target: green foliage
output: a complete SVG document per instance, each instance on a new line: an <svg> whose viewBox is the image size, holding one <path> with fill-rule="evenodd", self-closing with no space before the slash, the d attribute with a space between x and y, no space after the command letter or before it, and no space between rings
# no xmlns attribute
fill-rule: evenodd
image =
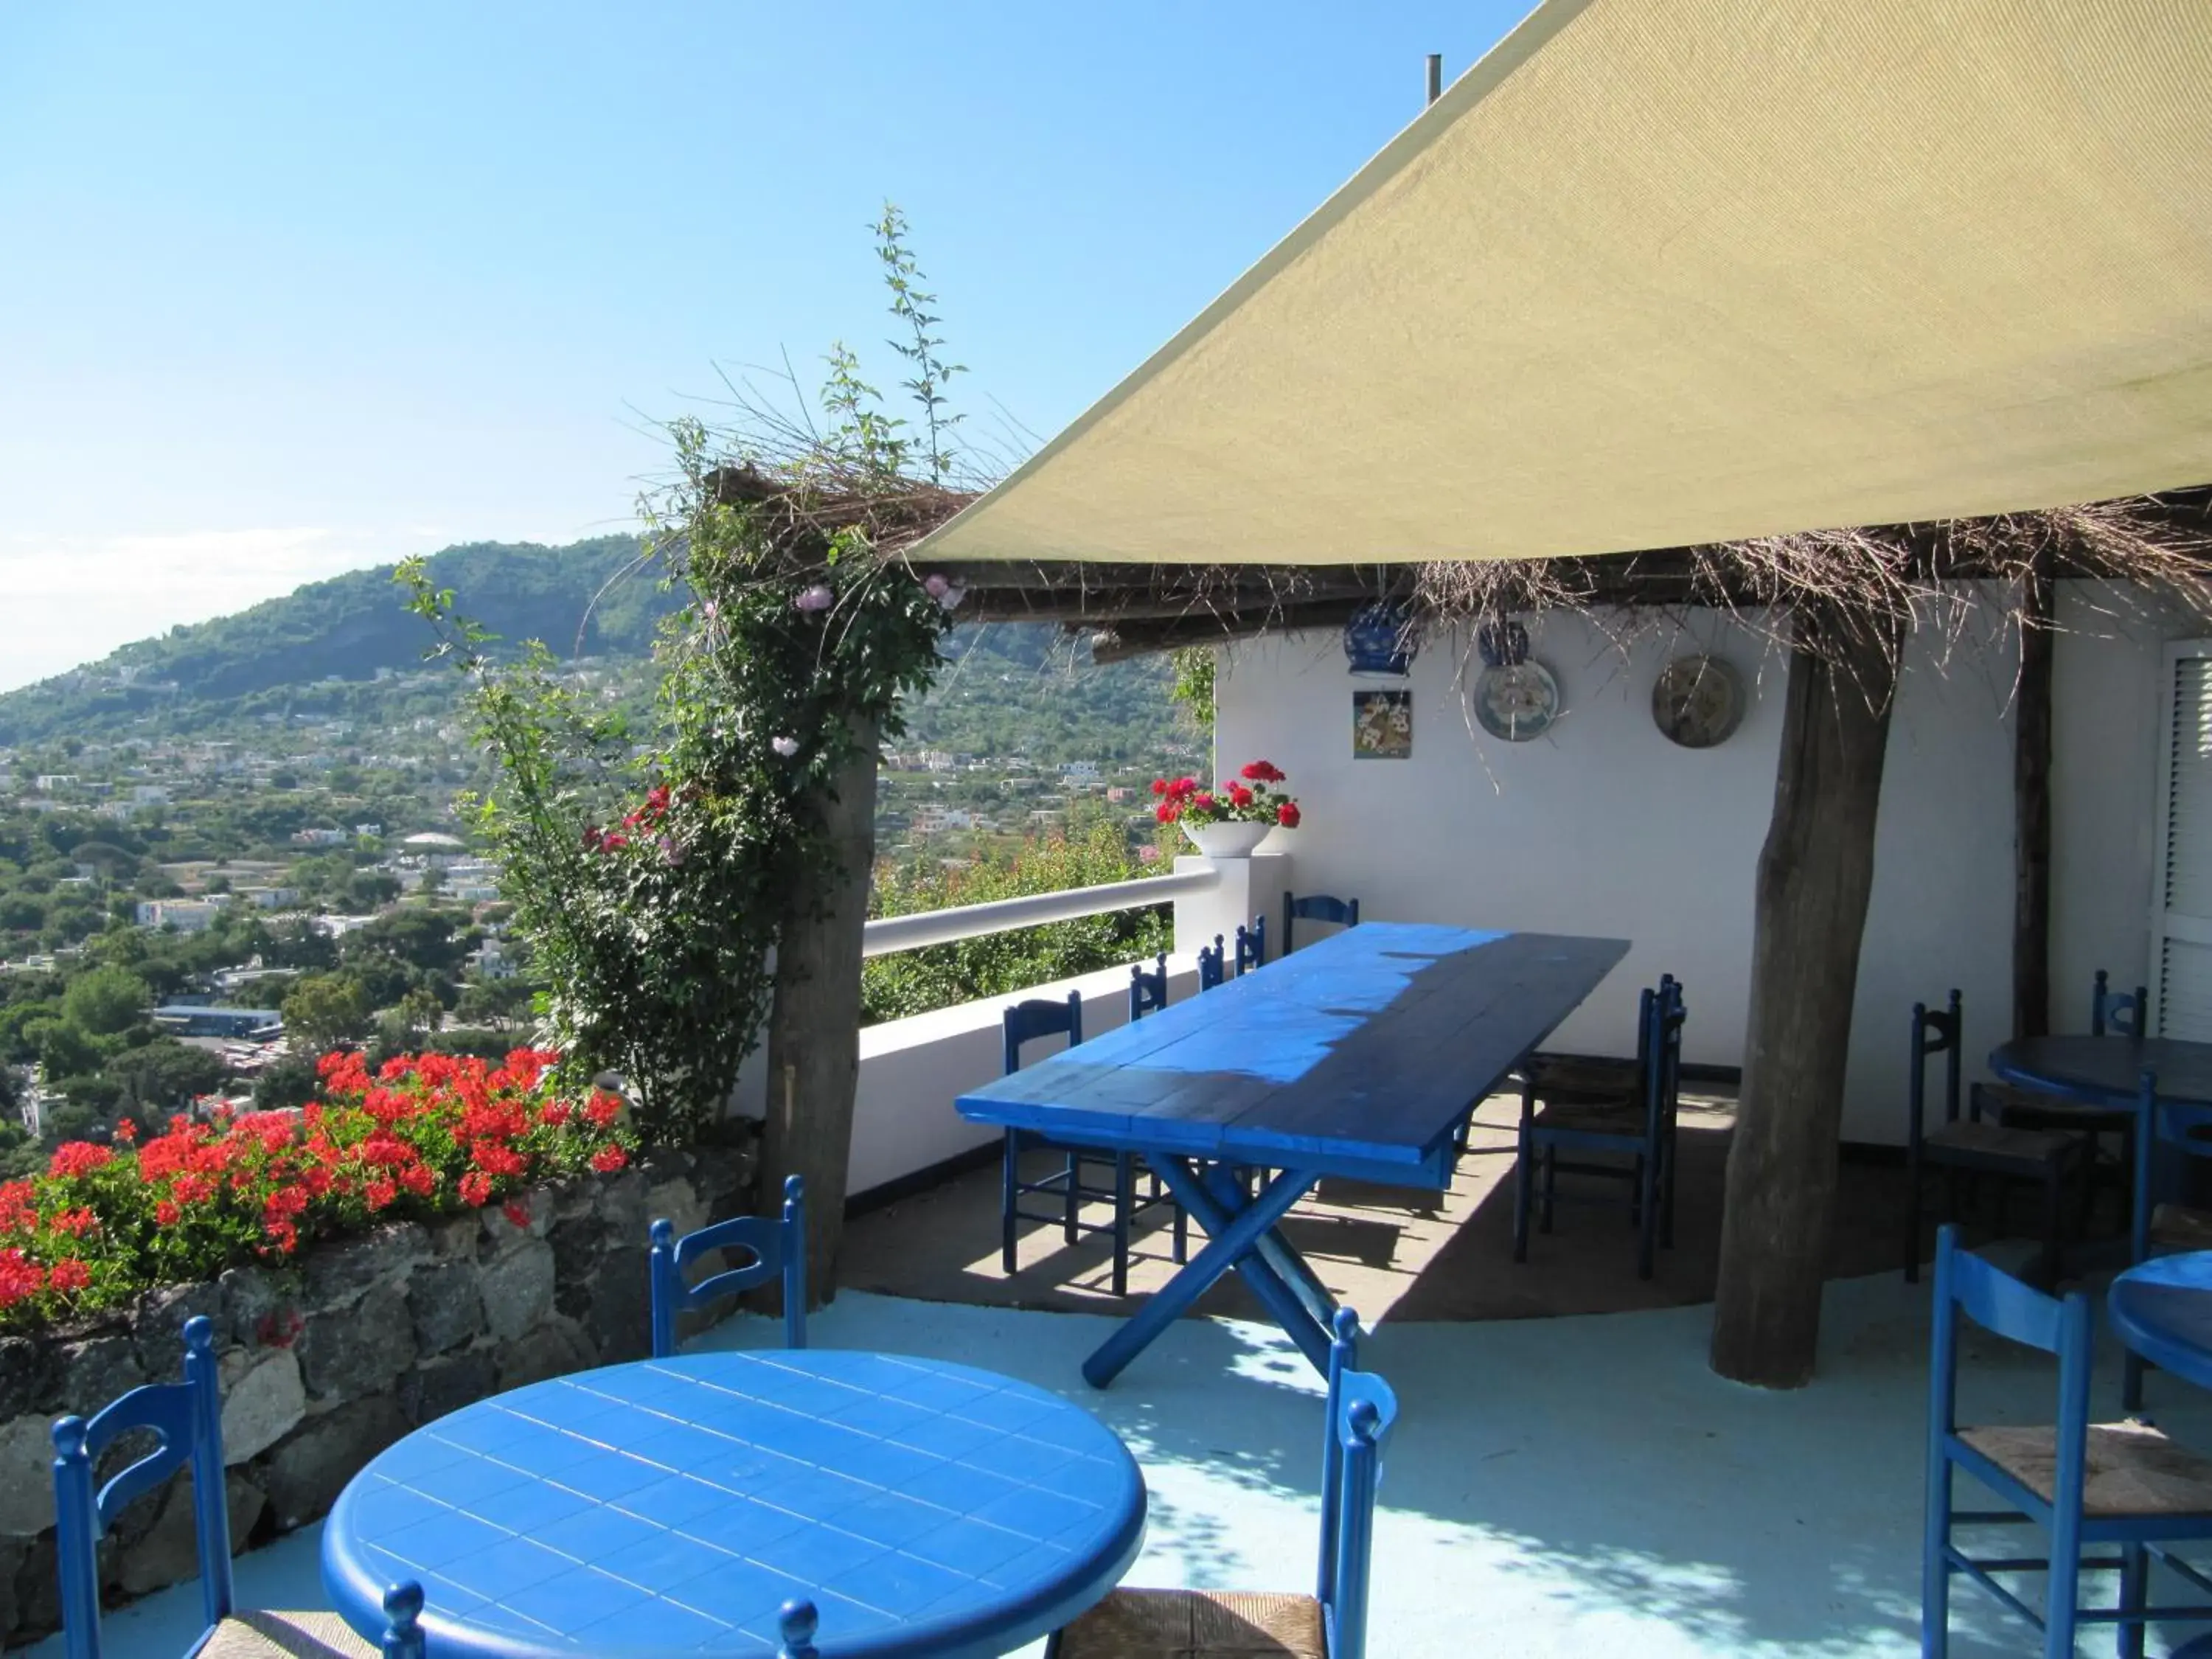
<svg viewBox="0 0 2212 1659"><path fill-rule="evenodd" d="M135 1025L152 1006L151 992L144 981L124 967L108 965L95 968L73 979L63 1000L64 1014L70 1023L83 1032L94 1036L115 1036Z"/></svg>
<svg viewBox="0 0 2212 1659"><path fill-rule="evenodd" d="M1216 647L1197 646L1181 648L1170 654L1173 677L1168 696L1192 724L1209 741L1213 734L1215 723L1215 683L1218 653Z"/></svg>
<svg viewBox="0 0 2212 1659"><path fill-rule="evenodd" d="M356 1045L366 1034L373 1006L359 980L349 974L312 975L301 979L283 1000L281 1010L288 1036L295 1046L302 1045L318 1051L337 1050Z"/></svg>
<svg viewBox="0 0 2212 1659"><path fill-rule="evenodd" d="M684 601L661 631L659 691L647 732L575 696L540 642L502 663L489 629L464 618L423 567L402 567L413 610L439 630L438 649L467 673L477 735L499 763L496 781L477 805L477 825L499 861L518 930L530 941L550 1032L573 1077L612 1068L632 1091L640 1131L649 1139L684 1139L719 1111L759 1032L774 988L769 962L796 894L818 886L835 855L823 829L827 791L864 744L901 732L901 701L927 684L950 616L944 589L874 550L879 507L895 511L947 463L940 388L953 370L939 360L929 305L894 212L878 229L894 312L908 325L926 435L927 481L908 476L909 442L841 349L822 398L828 430L809 446L766 462L765 487L743 497L722 487L732 470L763 465L690 418L671 423L677 483L647 506L647 547L665 557L669 587Z"/></svg>
<svg viewBox="0 0 2212 1659"><path fill-rule="evenodd" d="M866 1023L907 1017L1144 958L1170 947L1171 919L1164 906L1054 923L873 958L863 969L863 1000ZM875 914L897 915L1126 880L1145 873L1117 824L1097 819L1064 834L1030 839L1012 854L988 856L963 868L948 868L930 859L878 868L875 886Z"/></svg>

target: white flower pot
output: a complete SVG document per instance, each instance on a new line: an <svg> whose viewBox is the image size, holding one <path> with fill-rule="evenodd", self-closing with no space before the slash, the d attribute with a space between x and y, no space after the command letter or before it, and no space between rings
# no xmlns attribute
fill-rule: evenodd
<svg viewBox="0 0 2212 1659"><path fill-rule="evenodd" d="M1202 854L1211 859L1249 857L1274 826L1264 823L1228 822L1200 825L1183 823L1185 833Z"/></svg>

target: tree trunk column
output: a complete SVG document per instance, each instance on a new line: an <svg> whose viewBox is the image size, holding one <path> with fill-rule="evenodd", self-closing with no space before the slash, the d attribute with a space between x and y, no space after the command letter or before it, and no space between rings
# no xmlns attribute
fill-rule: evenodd
<svg viewBox="0 0 2212 1659"><path fill-rule="evenodd" d="M1767 1387L1801 1387L1814 1373L1822 1289L1831 1254L1844 1074L1863 933L1872 886L1875 824L1902 629L1874 618L1802 611L1796 623L1772 817L1758 870L1750 1002L1741 1094L1727 1169L1725 1207L1711 1364L1723 1376Z"/></svg>
<svg viewBox="0 0 2212 1659"><path fill-rule="evenodd" d="M834 866L811 883L799 884L790 895L778 945L776 975L768 1037L768 1095L757 1206L765 1216L780 1213L784 1178L796 1173L805 1181L809 1298L817 1306L835 1297L857 1080L863 937L874 853L873 834L879 731L869 721L853 727L859 753L836 774L820 807L820 823L834 852Z"/></svg>

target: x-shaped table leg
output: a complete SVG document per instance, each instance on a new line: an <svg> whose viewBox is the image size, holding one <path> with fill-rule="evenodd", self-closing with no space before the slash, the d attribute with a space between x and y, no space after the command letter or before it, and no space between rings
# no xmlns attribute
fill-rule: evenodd
<svg viewBox="0 0 2212 1659"><path fill-rule="evenodd" d="M1234 1267L1317 1369L1326 1373L1330 1342L1329 1319L1334 1310L1325 1289L1277 1231L1276 1224L1319 1180L1318 1175L1296 1170L1280 1170L1254 1199L1247 1200L1226 1170L1218 1166L1203 1176L1194 1160L1170 1154L1146 1152L1146 1160L1208 1235L1208 1243L1084 1364L1084 1375L1093 1386L1103 1388L1223 1275Z"/></svg>

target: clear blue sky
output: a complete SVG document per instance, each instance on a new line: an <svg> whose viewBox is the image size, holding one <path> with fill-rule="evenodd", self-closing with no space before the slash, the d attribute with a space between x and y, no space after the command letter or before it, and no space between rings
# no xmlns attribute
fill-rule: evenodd
<svg viewBox="0 0 2212 1659"><path fill-rule="evenodd" d="M1454 77L1516 21L1522 4L1218 0L1107 3L605 3L111 4L11 0L0 4L0 562L11 623L0 687L36 678L175 623L204 618L331 573L471 538L562 540L628 526L635 490L660 455L647 423L714 391L714 366L773 362L787 349L808 374L838 337L879 360L884 325L867 228L885 198L908 211L978 422L996 422L990 398L1048 436L1182 324L1419 112L1423 53L1441 51Z"/></svg>

